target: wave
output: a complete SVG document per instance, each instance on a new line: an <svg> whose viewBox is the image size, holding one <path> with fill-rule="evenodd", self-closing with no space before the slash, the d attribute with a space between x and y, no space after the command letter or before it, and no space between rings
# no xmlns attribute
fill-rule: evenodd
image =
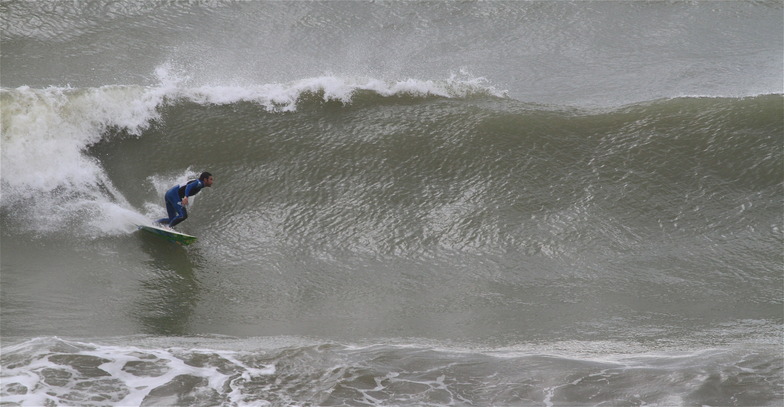
<svg viewBox="0 0 784 407"><path fill-rule="evenodd" d="M392 97L426 98L431 97L460 98L476 95L490 95L502 97L505 93L489 86L483 78L459 78L455 75L442 81L417 80L383 81L370 78L343 78L331 76L309 78L289 83L254 86L182 86L189 78L173 75L165 65L156 71L161 85L152 87L115 85L90 88L53 87L42 89L26 87L0 90L0 101L3 105L2 124L2 205L4 209L31 202L38 214L52 214L43 221L30 222L40 231L62 229L78 219L113 218L110 222L103 221L92 225L89 233L126 233L129 224L138 223L141 219L117 190L102 168L100 162L85 152L89 147L118 133L138 137L161 121L161 109L186 103L202 105L228 105L246 102L261 106L271 112L294 112L299 105L314 101L350 104L356 94L370 94L385 98ZM101 228L101 224L125 225L118 228ZM193 174L185 172L175 178L180 179Z"/></svg>
<svg viewBox="0 0 784 407"><path fill-rule="evenodd" d="M135 156L119 147L126 139L142 139L141 161L163 148L155 139L166 139L167 143L207 143L219 133L240 134L252 128L247 138L225 137L220 149L234 154L223 164L233 166L258 143L258 126L281 129L286 135L268 137L265 143L290 146L285 163L271 161L266 171L308 178L296 168L315 167L337 183L359 170L355 163L368 163L364 175L354 176L347 199L363 201L361 188L387 193L419 194L433 201L418 218L433 220L433 228L443 231L455 227L442 219L478 211L478 223L489 215L483 206L551 208L556 202L569 202L573 205L593 205L600 200L612 200L611 206L632 204L660 191L667 200L677 193L705 198L727 182L759 192L780 184L782 95L735 98L690 97L655 101L600 111L537 105L514 100L482 79L458 74L441 81L421 80L387 81L366 78L316 77L287 83L252 86L187 86L188 78L175 75L166 65L157 71L159 86L107 86L91 88L2 89L2 212L4 223L40 233L64 232L92 236L124 234L145 219L157 216L161 209L157 202L129 202L125 189L129 176L107 171L113 159ZM178 168L156 173L131 163L134 173L153 184L156 195L201 171L190 163L178 161ZM393 157L382 147L368 155L367 143L397 144L402 136L395 133L413 134L417 151L401 144ZM378 171L397 171L400 177L419 180L431 186L388 187L392 179L380 177ZM332 117L343 117L346 122L333 126L334 134L313 127ZM682 219L688 211L684 200L667 219ZM201 132L192 126L210 116L215 124ZM313 160L317 152L327 157L322 166ZM526 174L527 185L516 180L514 174ZM442 188L435 196L420 188ZM338 161L328 161L331 152L342 154ZM483 239L498 240L497 230ZM596 193L614 189L615 196ZM409 167L379 167L383 163ZM364 203L378 206L377 198ZM633 210L629 216L647 215ZM247 157L256 163L264 157ZM308 138L296 138L295 134L308 134Z"/></svg>

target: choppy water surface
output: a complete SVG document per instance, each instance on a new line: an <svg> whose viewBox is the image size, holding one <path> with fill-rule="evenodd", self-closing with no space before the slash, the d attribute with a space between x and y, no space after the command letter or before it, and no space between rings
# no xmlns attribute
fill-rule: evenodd
<svg viewBox="0 0 784 407"><path fill-rule="evenodd" d="M11 3L2 4L2 145L0 206L2 378L0 397L4 405L226 405L473 405L776 406L782 401L782 158L784 129L782 5L775 2L618 3L606 2L379 3L341 2L293 3ZM184 248L137 231L135 225L164 215L163 192L205 170L215 174L215 186L197 195L180 230L200 237L198 244Z"/></svg>

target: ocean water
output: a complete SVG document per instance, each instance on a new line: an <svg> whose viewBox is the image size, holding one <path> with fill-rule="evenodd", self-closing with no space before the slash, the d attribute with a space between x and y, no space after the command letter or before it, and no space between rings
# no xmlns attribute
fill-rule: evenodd
<svg viewBox="0 0 784 407"><path fill-rule="evenodd" d="M0 2L0 108L2 112L0 156L0 406L780 406L784 401L784 51L784 5L780 2L168 2ZM193 198L181 231L200 237L198 243L184 248L136 230L136 225L164 216L163 192L205 171L213 172L216 184Z"/></svg>

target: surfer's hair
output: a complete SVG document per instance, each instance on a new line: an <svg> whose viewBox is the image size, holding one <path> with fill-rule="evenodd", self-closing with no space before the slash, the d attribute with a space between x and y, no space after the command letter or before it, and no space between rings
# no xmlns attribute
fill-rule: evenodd
<svg viewBox="0 0 784 407"><path fill-rule="evenodd" d="M213 175L211 173L204 171L206 172L201 173L199 180L203 181L204 180L208 178Z"/></svg>

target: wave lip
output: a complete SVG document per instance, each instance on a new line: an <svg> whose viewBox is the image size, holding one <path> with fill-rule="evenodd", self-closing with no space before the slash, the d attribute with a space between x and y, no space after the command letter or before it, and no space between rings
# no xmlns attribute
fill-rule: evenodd
<svg viewBox="0 0 784 407"><path fill-rule="evenodd" d="M323 101L335 101L345 104L350 104L357 93L368 92L384 97L406 96L418 98L436 97L451 98L465 98L475 95L501 97L507 97L507 92L494 87L484 78L477 78L454 74L443 80L423 80L410 78L402 80L386 80L364 77L345 77L330 75L308 78L285 83L243 86L203 86L179 89L170 96L201 104L212 104L223 105L240 102L252 102L263 106L270 111L292 112L297 110L298 103L309 95L316 95Z"/></svg>

